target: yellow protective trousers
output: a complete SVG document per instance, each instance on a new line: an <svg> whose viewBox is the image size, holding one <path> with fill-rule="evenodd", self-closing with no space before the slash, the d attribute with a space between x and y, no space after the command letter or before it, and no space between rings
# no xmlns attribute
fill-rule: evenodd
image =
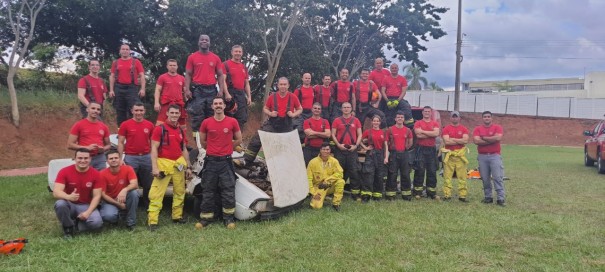
<svg viewBox="0 0 605 272"><path fill-rule="evenodd" d="M187 168L186 160L181 156L178 160L171 160L163 158L158 158L157 161L159 171L164 171L165 177L161 179L155 176L150 189L149 196L150 203L148 210L148 224L153 225L158 224L158 219L163 203L163 199L170 181L173 185L173 188L172 219L180 219L182 218L185 195L185 171Z"/></svg>
<svg viewBox="0 0 605 272"><path fill-rule="evenodd" d="M314 192L311 199L310 206L314 209L322 209L326 195L333 194L332 205L340 205L343 197L344 187L345 183L344 179L339 179L332 183L332 185L327 189L319 189L316 185L314 188Z"/></svg>
<svg viewBox="0 0 605 272"><path fill-rule="evenodd" d="M443 192L445 198L450 198L452 194L452 178L455 171L458 182L458 194L459 198L466 198L467 194L467 167L468 161L465 156L466 148L450 151L446 149L442 150L445 156L443 166L444 164L444 169L443 173L444 181Z"/></svg>

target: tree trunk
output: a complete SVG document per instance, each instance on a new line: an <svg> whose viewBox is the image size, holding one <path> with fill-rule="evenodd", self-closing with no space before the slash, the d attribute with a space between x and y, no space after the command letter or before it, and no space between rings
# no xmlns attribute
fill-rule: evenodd
<svg viewBox="0 0 605 272"><path fill-rule="evenodd" d="M11 120L12 122L15 127L19 127L20 123L20 117L19 113L17 97L15 88L14 83L14 77L16 73L16 68L9 65L9 69L7 77L7 82L9 95L11 102Z"/></svg>

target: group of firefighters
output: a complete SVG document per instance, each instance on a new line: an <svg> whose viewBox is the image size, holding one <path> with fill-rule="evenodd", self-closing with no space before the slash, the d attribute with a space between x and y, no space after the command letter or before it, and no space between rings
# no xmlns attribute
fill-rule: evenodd
<svg viewBox="0 0 605 272"><path fill-rule="evenodd" d="M227 228L235 228L235 173L231 153L242 141L241 130L246 123L251 99L248 71L242 62L243 48L238 45L232 47L230 60L224 62L210 50L210 37L201 34L198 41L199 49L187 58L185 78L177 73L177 60L167 60L167 72L156 80L154 110L159 113L155 125L144 118L145 108L140 99L145 96L144 70L140 61L132 57L129 46L125 44L120 47L120 58L112 63L108 91L99 76L100 64L98 60L89 60L89 73L78 82L78 94L83 119L75 123L69 133L68 148L75 151L75 164L59 170L53 191L56 214L63 228L65 238L71 238L76 231L100 229L104 222L116 224L121 217L130 231L135 228L139 186L143 188L142 205L148 209L148 229L155 232L165 192L169 183L173 183L172 221L176 224L186 223L183 213L186 180L192 178L192 167L187 149L186 120L190 120L194 138L206 151L199 190L202 197L200 219L195 228L204 228L220 217ZM333 194L332 207L339 212L346 180L348 180L353 200L361 202L384 199L393 200L400 189L404 201L425 196L437 200L437 154L441 150L444 167L444 199L452 198L452 175L457 174L459 201L466 202L466 145L469 140L468 130L460 124L460 112L451 112L452 124L445 127L442 132L439 124L431 119L432 109L427 106L422 111L423 119L414 122L410 105L404 99L407 87L407 80L399 74L397 63L385 70L383 59L377 58L372 71L362 69L359 80L351 83L348 69L341 69L338 80L333 82L330 75L323 76L321 85L311 86L311 73L302 74L302 85L291 93L288 78L278 78L276 91L266 99L263 109L268 118L259 129L270 132L299 131L307 170L312 208L322 208L326 195ZM503 169L500 154L501 126L491 123L491 112L483 112L483 125L474 129L473 140L478 145L479 161L485 194L484 203L493 203L491 184L494 179L498 205L504 205ZM108 96L113 99L118 127L118 149L113 150L109 141L109 130L102 120L103 102ZM243 167L253 166L261 145L257 132L245 149ZM437 137L443 137L444 147L439 150L435 147ZM371 120L371 128L363 131L365 120ZM413 185L410 177L410 169L414 169ZM417 147L411 149L415 138Z"/></svg>

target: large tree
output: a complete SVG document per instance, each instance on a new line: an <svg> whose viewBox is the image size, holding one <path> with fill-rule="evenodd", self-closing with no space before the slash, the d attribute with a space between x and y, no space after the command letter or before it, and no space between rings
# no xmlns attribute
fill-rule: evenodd
<svg viewBox="0 0 605 272"><path fill-rule="evenodd" d="M36 20L38 15L45 4L45 0L21 0L17 1L7 0L2 1L3 14L8 18L9 26L14 36L14 40L10 46L10 51L8 59L8 69L7 80L8 90L11 102L11 120L14 126L18 127L20 124L20 117L19 113L17 95L14 83L14 78L22 62L28 53L28 48L31 42L34 38L34 32L36 25Z"/></svg>
<svg viewBox="0 0 605 272"><path fill-rule="evenodd" d="M422 90L424 85L424 88L426 88L428 84L428 80L423 76L422 75L422 71L420 68L413 65L407 65L403 67L403 69L406 78L409 83L408 84L408 90Z"/></svg>

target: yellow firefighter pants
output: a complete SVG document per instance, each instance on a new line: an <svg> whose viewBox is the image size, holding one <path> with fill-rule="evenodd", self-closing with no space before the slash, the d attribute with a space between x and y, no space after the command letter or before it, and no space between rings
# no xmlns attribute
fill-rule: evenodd
<svg viewBox="0 0 605 272"><path fill-rule="evenodd" d="M338 179L327 189L319 189L316 184L315 188L314 193L311 200L310 205L313 209L319 209L323 207L325 197L329 194L333 194L333 198L332 203L334 205L340 205L342 200L345 182L344 179Z"/></svg>
<svg viewBox="0 0 605 272"><path fill-rule="evenodd" d="M467 163L465 163L461 157L455 156L449 156L448 160L444 164L444 172L443 170L444 183L443 187L444 197L449 198L452 194L452 178L455 171L458 181L458 196L461 198L466 198L467 194Z"/></svg>
<svg viewBox="0 0 605 272"><path fill-rule="evenodd" d="M185 171L187 167L186 160L182 157L181 157L175 161L158 157L158 167L160 171L164 171L165 177L161 179L157 177L155 177L150 188L149 197L150 202L148 210L148 224L153 225L158 224L158 220L159 214L162 208L164 195L169 184L171 181L173 185L172 219L180 219L182 218L185 195ZM180 172L177 167L180 165L183 165Z"/></svg>

